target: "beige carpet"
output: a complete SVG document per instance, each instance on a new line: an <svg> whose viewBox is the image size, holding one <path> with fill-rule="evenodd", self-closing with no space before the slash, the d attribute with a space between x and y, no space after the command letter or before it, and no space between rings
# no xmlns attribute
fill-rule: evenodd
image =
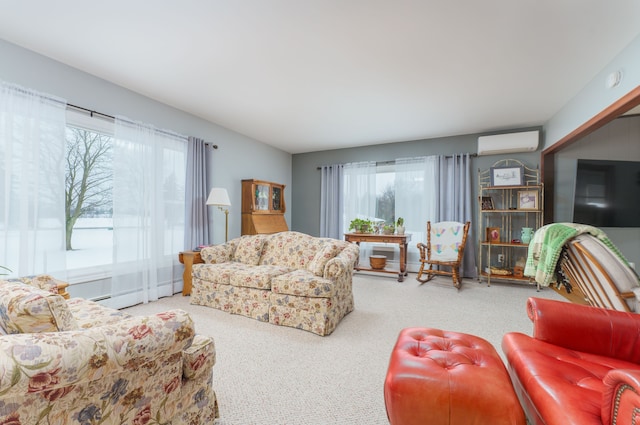
<svg viewBox="0 0 640 425"><path fill-rule="evenodd" d="M553 290L547 288L537 293L534 286L518 284L493 283L491 287L473 280L465 280L460 291L453 289L449 279L439 278L420 286L412 273L401 284L392 277L355 274L354 281L355 310L342 321L331 336L322 337L300 330L263 323L241 316L232 315L207 307L189 305L189 298L179 295L127 309L129 313L140 315L178 308L188 311L196 323L197 332L215 337L218 362L214 368L214 387L219 399L221 417L215 424L224 425L279 424L285 425L367 424L388 424L383 397L383 385L390 353L400 330L406 327L432 327L477 335L490 341L501 355L500 342L504 332L518 331L530 334L532 326L526 315L524 302L531 296L565 300Z"/></svg>

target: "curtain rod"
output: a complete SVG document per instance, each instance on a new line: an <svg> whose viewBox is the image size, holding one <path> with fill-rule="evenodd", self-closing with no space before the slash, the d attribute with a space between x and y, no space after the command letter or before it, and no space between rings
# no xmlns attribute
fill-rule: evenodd
<svg viewBox="0 0 640 425"><path fill-rule="evenodd" d="M388 165L395 164L396 162L396 160L389 160L387 161L378 161L376 162L376 166L383 165ZM476 157L478 156L477 153L471 153L473 154L468 154L472 157ZM446 155L445 158L451 158L454 156L452 155ZM319 166L318 165L317 170L321 170L323 166Z"/></svg>
<svg viewBox="0 0 640 425"><path fill-rule="evenodd" d="M116 121L114 116L95 111L90 109L79 106L73 104L67 103L67 107L74 109L80 110L89 113L90 117L94 117L94 115L98 115L105 118ZM218 145L205 142L205 146L210 146L214 149L218 149ZM165 131L158 129L159 132L170 135L175 136L175 135Z"/></svg>
<svg viewBox="0 0 640 425"><path fill-rule="evenodd" d="M116 120L114 116L102 113L92 110L79 106L73 104L67 103L67 107L87 112L88 112L91 117L95 116L93 115L98 115L112 120Z"/></svg>

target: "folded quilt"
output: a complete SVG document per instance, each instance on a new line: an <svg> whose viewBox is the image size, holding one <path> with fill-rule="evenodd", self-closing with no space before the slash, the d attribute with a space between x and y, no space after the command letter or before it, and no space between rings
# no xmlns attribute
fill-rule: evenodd
<svg viewBox="0 0 640 425"><path fill-rule="evenodd" d="M592 235L597 238L610 249L627 265L630 265L626 259L601 229L589 225L573 223L553 223L542 227L536 231L529 246L527 259L523 275L534 278L540 286L549 286L555 279L555 275L556 265L560 256L563 246L566 242L578 235L587 233Z"/></svg>

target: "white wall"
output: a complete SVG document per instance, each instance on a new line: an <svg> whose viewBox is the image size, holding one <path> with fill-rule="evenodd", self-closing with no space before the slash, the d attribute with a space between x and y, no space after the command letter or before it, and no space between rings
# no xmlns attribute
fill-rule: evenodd
<svg viewBox="0 0 640 425"><path fill-rule="evenodd" d="M640 85L640 36L638 36L595 76L593 80L544 125L544 149L550 147ZM575 158L629 159L636 160L640 151L640 140L635 140L621 144L617 142L613 149L609 139L607 142L608 148L597 144L587 147L582 140L561 151L562 155L556 153L556 186L554 204L556 221L567 221L567 211L572 208L573 196L573 181L575 173ZM608 228L604 230L613 242L638 269L640 262L640 228ZM607 78L613 71L621 71L623 75L621 83L616 87L609 89L605 84ZM581 151L584 147L584 156Z"/></svg>
<svg viewBox="0 0 640 425"><path fill-rule="evenodd" d="M544 125L544 148L548 148L585 123L606 108L640 85L640 36L638 36L595 76L591 82L582 90ZM618 70L623 73L622 81L617 87L610 89L606 87L605 83L608 75Z"/></svg>

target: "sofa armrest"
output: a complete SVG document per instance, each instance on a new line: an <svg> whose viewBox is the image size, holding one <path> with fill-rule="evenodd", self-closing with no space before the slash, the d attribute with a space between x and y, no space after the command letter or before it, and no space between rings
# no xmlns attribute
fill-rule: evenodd
<svg viewBox="0 0 640 425"><path fill-rule="evenodd" d="M22 333L68 331L78 329L78 325L68 305L62 296L39 287L21 282L4 282L0 287L0 329L5 333L11 334Z"/></svg>
<svg viewBox="0 0 640 425"><path fill-rule="evenodd" d="M196 335L191 346L184 350L183 376L187 379L194 379L203 374L211 372L216 360L216 355L214 341L212 338L201 335Z"/></svg>
<svg viewBox="0 0 640 425"><path fill-rule="evenodd" d="M640 422L640 370L625 370L616 369L609 371L603 380L606 388L603 392L602 407L602 424L629 425Z"/></svg>
<svg viewBox="0 0 640 425"><path fill-rule="evenodd" d="M49 292L53 294L59 294L58 287L58 283L63 284L64 282L55 279L49 275L43 275L23 276L22 277L6 279L5 281L9 283L20 283L28 285Z"/></svg>
<svg viewBox="0 0 640 425"><path fill-rule="evenodd" d="M346 273L352 273L358 261L359 255L359 249L358 245L349 243L340 253L330 260L327 263L324 269L323 277L328 278L336 278Z"/></svg>
<svg viewBox="0 0 640 425"><path fill-rule="evenodd" d="M640 364L640 351L639 347L640 329L640 315L636 314L565 302L531 297L527 303L527 312L534 325L533 338L573 350L615 358Z"/></svg>
<svg viewBox="0 0 640 425"><path fill-rule="evenodd" d="M6 335L0 338L0 393L7 397L19 397L29 393L44 393L45 398L52 392L68 391L75 386L85 384L102 379L106 376L127 373L135 374L143 365L159 361L175 353L180 353L190 345L195 334L193 323L187 313L181 310L171 310L157 315L127 318L116 324L91 328L86 330L29 334L18 334Z"/></svg>
<svg viewBox="0 0 640 425"><path fill-rule="evenodd" d="M335 257L341 259L346 260L348 267L353 270L358 263L359 259L360 251L359 245L354 243L350 243Z"/></svg>
<svg viewBox="0 0 640 425"><path fill-rule="evenodd" d="M349 266L348 261L340 258L335 257L328 261L324 269L323 278L329 279L336 278L348 272Z"/></svg>
<svg viewBox="0 0 640 425"><path fill-rule="evenodd" d="M54 294L62 295L64 299L69 299L70 295L66 290L70 283L56 279L50 275L42 274L41 275L27 276L16 278L11 278L4 281L8 283L17 282L32 286Z"/></svg>

